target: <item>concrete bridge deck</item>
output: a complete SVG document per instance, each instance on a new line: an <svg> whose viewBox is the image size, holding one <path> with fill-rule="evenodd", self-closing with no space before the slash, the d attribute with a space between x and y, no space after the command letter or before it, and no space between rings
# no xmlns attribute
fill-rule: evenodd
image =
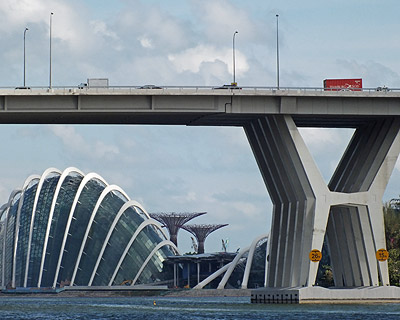
<svg viewBox="0 0 400 320"><path fill-rule="evenodd" d="M277 90L273 88L253 88L245 87L238 89L203 87L167 87L156 89L141 89L137 87L80 88L30 88L26 89L6 88L0 89L0 123L47 123L78 124L82 123L113 124L143 124L243 126L258 117L264 115L290 114L298 127L350 127L355 128L374 117L400 116L400 90L378 91L371 89L360 91L325 91L321 88L291 88Z"/></svg>

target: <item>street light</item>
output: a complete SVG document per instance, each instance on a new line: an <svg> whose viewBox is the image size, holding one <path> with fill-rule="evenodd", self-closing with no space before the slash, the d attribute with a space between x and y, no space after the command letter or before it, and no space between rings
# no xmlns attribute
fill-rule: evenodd
<svg viewBox="0 0 400 320"><path fill-rule="evenodd" d="M50 29L49 44L49 48L50 52L49 57L49 87L51 90L52 86L52 20L53 12L51 12L50 15Z"/></svg>
<svg viewBox="0 0 400 320"><path fill-rule="evenodd" d="M276 47L277 53L276 51L277 67L277 89L279 90L280 85L279 82L279 28L278 30L279 24L279 16L280 15L276 14Z"/></svg>
<svg viewBox="0 0 400 320"><path fill-rule="evenodd" d="M235 31L233 35L233 81L231 85L235 86L237 85L236 81L235 60L235 37L238 32L239 31Z"/></svg>
<svg viewBox="0 0 400 320"><path fill-rule="evenodd" d="M30 30L26 27L24 31L24 78L23 85L25 88L26 84L26 45L25 47L26 39L26 31Z"/></svg>

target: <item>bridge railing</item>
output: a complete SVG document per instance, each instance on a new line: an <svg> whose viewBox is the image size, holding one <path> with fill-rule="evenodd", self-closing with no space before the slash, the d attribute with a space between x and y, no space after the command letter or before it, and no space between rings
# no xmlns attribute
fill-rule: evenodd
<svg viewBox="0 0 400 320"><path fill-rule="evenodd" d="M361 88L354 90L327 89L322 87L284 87L254 86L238 86L225 85L221 86L119 86L97 87L62 86L52 86L52 88L41 86L17 87L0 87L0 93L11 93L15 92L20 94L34 92L53 93L51 92L62 93L78 93L90 92L94 93L99 92L117 93L152 92L174 91L183 93L188 92L205 92L213 91L224 92L223 90L230 92L263 93L261 92L278 93L288 92L301 94L306 93L330 92L339 94L356 92L373 93L390 93L388 92L400 93L400 88L389 88L385 87L369 88Z"/></svg>

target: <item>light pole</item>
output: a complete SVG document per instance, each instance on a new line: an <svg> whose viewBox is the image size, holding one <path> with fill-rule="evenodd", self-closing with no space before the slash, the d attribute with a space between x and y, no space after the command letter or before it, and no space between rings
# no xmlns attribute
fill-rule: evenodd
<svg viewBox="0 0 400 320"><path fill-rule="evenodd" d="M231 85L235 86L237 85L236 81L235 58L235 37L238 32L239 31L235 31L233 35L233 81Z"/></svg>
<svg viewBox="0 0 400 320"><path fill-rule="evenodd" d="M49 87L51 90L52 86L52 20L53 12L51 12L50 15L50 28L49 45L49 81Z"/></svg>
<svg viewBox="0 0 400 320"><path fill-rule="evenodd" d="M30 30L26 27L24 31L24 78L23 85L25 88L26 84L26 44L25 46L26 40L26 31Z"/></svg>
<svg viewBox="0 0 400 320"><path fill-rule="evenodd" d="M276 47L277 53L276 51L277 67L277 89L279 90L280 85L279 82L279 16L280 15L276 14L276 38L277 44L276 42Z"/></svg>

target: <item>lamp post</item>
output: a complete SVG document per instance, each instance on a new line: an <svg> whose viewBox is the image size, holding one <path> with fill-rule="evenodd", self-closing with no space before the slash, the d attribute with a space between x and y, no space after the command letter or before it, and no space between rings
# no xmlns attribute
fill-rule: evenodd
<svg viewBox="0 0 400 320"><path fill-rule="evenodd" d="M237 85L236 80L236 72L235 68L236 70L235 63L235 37L238 32L239 31L235 31L233 35L233 80L232 85L235 86Z"/></svg>
<svg viewBox="0 0 400 320"><path fill-rule="evenodd" d="M26 27L24 31L24 78L23 85L25 88L26 84L26 45L25 47L26 39L26 31L30 30Z"/></svg>
<svg viewBox="0 0 400 320"><path fill-rule="evenodd" d="M277 53L276 51L277 67L277 89L279 90L280 85L279 82L279 16L280 15L276 14L276 47Z"/></svg>
<svg viewBox="0 0 400 320"><path fill-rule="evenodd" d="M53 12L51 12L50 15L50 27L49 44L49 80L49 87L51 90L52 86L52 20Z"/></svg>

